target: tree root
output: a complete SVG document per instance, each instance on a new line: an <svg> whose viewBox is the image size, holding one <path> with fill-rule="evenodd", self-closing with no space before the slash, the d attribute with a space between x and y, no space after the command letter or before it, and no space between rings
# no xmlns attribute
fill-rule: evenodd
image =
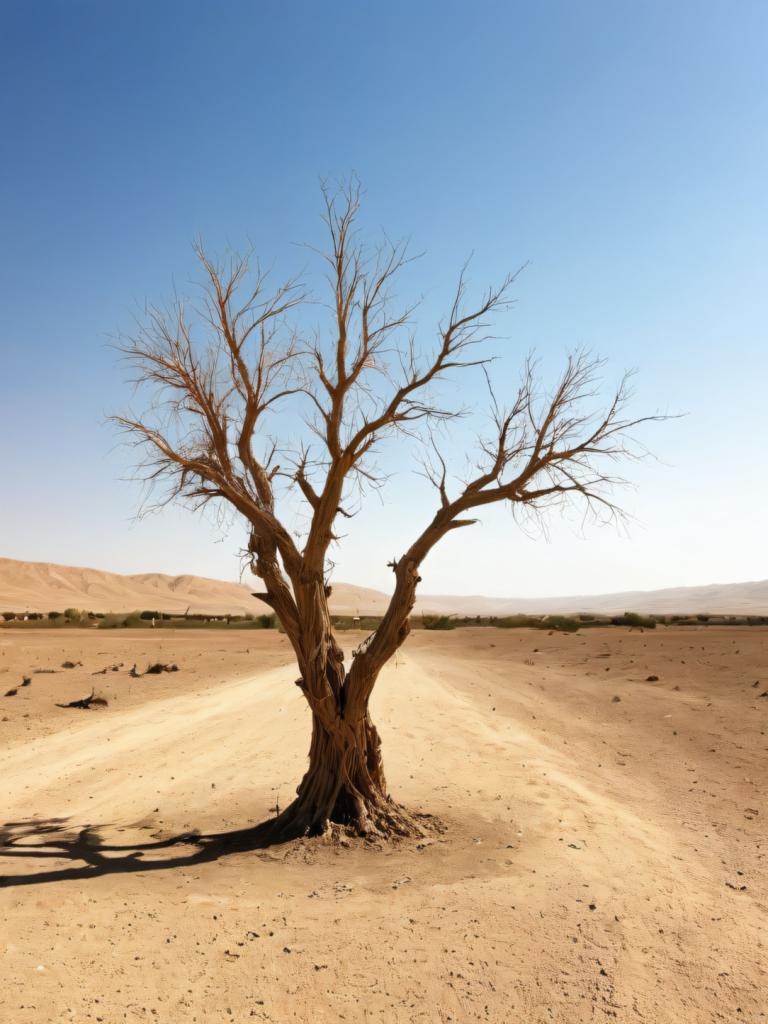
<svg viewBox="0 0 768 1024"><path fill-rule="evenodd" d="M380 844L415 839L424 839L435 833L442 833L444 828L441 822L432 815L411 811L388 798L378 798L372 801L361 801L356 813L345 813L341 818L332 812L311 808L299 797L276 817L270 824L277 841L285 841L305 837L323 837L325 841L348 846L350 839L361 839L368 843Z"/></svg>

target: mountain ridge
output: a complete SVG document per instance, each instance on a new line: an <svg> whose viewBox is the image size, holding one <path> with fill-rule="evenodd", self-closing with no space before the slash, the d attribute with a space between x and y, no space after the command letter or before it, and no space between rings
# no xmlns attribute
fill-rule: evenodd
<svg viewBox="0 0 768 1024"><path fill-rule="evenodd" d="M153 572L122 574L86 567L0 558L0 605L7 610L45 612L77 606L95 612L122 612L147 608L161 611L218 614L265 614L272 610L254 597L246 584L185 574L175 576ZM768 614L768 579L744 582L541 598L503 598L478 595L420 595L415 606L415 613L462 615L493 615L589 612L602 613L639 612L665 614L681 613ZM341 582L333 584L330 603L333 614L383 614L390 596L374 589Z"/></svg>

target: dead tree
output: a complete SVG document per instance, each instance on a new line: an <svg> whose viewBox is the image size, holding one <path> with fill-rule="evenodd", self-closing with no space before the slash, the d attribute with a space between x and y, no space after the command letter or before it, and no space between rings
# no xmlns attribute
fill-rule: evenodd
<svg viewBox="0 0 768 1024"><path fill-rule="evenodd" d="M617 460L638 455L628 433L648 417L630 419L625 410L629 395L626 376L606 403L597 403L601 361L579 352L569 358L552 392L539 391L530 359L508 397L493 389L484 345L489 318L509 306L514 274L470 304L465 272L460 275L452 303L432 346L418 345L411 325L415 307L395 308L391 285L410 259L404 245L385 242L369 252L355 233L361 193L353 186L322 193L329 244L324 254L330 286L330 327L327 338L317 334L308 341L291 324L293 310L308 299L297 278L270 288L267 275L240 256L215 263L198 244L195 251L204 271L202 301L193 312L178 301L168 309L149 307L135 334L120 345L135 372L134 382L154 392L148 413L114 419L146 453L146 480L161 485L161 502L179 499L198 507L210 502L227 504L247 522L251 570L263 581L264 591L256 595L275 611L294 649L300 674L296 682L311 709L312 733L308 767L293 802L274 820L275 835L286 837L322 833L331 821L349 825L363 833L410 834L419 829L414 817L389 796L383 769L380 738L369 712L369 700L382 668L406 639L424 558L447 534L473 525L484 506L504 502L517 511L540 511L576 498L594 512L619 513L610 496L617 479L609 470ZM339 518L347 515L355 486L376 479L370 458L384 440L398 434L420 435L428 454L422 465L437 494L436 511L403 554L391 562L395 582L388 608L374 634L347 665L333 631L329 607L328 556ZM473 470L463 479L453 478L437 443L435 426L460 414L439 402L436 386L449 375L476 367L487 374L492 430L478 445ZM268 415L295 402L295 422L305 426L298 439L268 440ZM300 541L288 528L280 507L287 489L295 489L307 512L307 533Z"/></svg>

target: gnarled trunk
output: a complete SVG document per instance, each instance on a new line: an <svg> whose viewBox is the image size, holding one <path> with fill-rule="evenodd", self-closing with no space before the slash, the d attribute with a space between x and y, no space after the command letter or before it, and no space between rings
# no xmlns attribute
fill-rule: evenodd
<svg viewBox="0 0 768 1024"><path fill-rule="evenodd" d="M289 838L302 835L319 835L326 831L330 823L348 826L360 835L415 835L422 831L415 819L389 796L385 779L378 731L367 713L357 724L340 719L337 729L329 731L317 715L313 715L312 733L308 768L297 790L297 797L274 823L282 837Z"/></svg>
<svg viewBox="0 0 768 1024"><path fill-rule="evenodd" d="M345 715L343 706L344 692L342 687L340 713L335 716L312 714L312 733L307 770L297 789L297 797L279 816L274 824L281 837L288 838L304 835L323 834L331 823L349 827L360 835L420 835L423 830L414 817L389 796L383 766L380 737L367 708L361 713Z"/></svg>
<svg viewBox="0 0 768 1024"><path fill-rule="evenodd" d="M272 823L278 838L323 834L331 823L348 827L362 835L421 835L424 831L416 818L389 797L382 761L380 736L370 717L369 700L380 670L408 633L407 616L414 601L402 601L404 615L388 617L383 641L379 631L356 651L350 669L345 669L344 656L334 637L328 603L329 590L320 578L294 584L295 606L275 584L260 550L259 568L271 592L262 596L278 611L296 654L301 676L296 682L306 699L312 714L312 732L308 768L297 790L297 797Z"/></svg>

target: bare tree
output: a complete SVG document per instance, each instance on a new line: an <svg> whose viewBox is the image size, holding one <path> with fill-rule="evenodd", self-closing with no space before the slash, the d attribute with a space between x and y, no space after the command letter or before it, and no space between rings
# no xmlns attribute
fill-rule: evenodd
<svg viewBox="0 0 768 1024"><path fill-rule="evenodd" d="M615 461L638 454L627 432L645 420L627 417L627 378L595 413L602 362L581 352L571 356L551 393L538 391L533 362L526 361L519 383L506 401L495 395L483 350L489 318L509 305L514 274L470 304L464 272L431 352L417 345L411 326L413 307L396 308L390 287L410 258L404 245L385 242L369 252L355 232L361 192L354 184L334 192L322 189L329 244L325 254L331 292L329 337L306 340L290 326L290 312L308 299L297 279L271 288L266 275L239 256L218 264L196 246L204 277L201 306L189 312L179 300L170 309L150 308L135 334L121 345L135 371L135 382L151 388L155 400L146 415L114 418L146 452L147 479L161 486L162 501L179 499L196 506L218 501L234 509L248 524L250 565L265 587L257 596L274 609L294 649L300 673L296 681L312 712L312 733L308 767L293 802L273 821L276 837L322 833L331 821L351 825L362 833L409 834L419 830L417 819L388 795L378 735L368 705L381 669L405 641L424 558L447 533L474 525L483 507L504 502L517 511L539 512L575 498L597 513L620 514L610 495L618 479L610 471ZM424 472L437 491L436 511L403 554L390 563L395 579L391 599L379 626L346 665L329 616L328 554L355 486L378 480L370 459L383 440L403 432L421 437L425 445ZM459 412L440 403L438 383L451 373L481 366L488 381L492 431L480 441L468 477L453 483L434 428ZM277 444L267 434L267 415L293 401L300 435ZM286 526L277 504L294 488L307 511L308 528L301 542Z"/></svg>

